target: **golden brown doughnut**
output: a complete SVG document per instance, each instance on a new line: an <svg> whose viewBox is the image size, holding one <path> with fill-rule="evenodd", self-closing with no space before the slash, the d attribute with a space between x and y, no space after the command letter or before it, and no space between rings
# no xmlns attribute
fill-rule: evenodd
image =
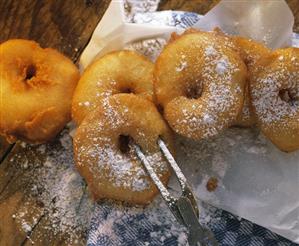
<svg viewBox="0 0 299 246"><path fill-rule="evenodd" d="M213 136L232 124L236 119L242 108L245 82L247 73L246 67L237 52L232 49L233 45L228 37L215 33L202 32L194 33L191 32L175 38L172 42L167 45L158 58L154 70L154 88L157 104L164 108L164 117L175 132L181 135L194 139L200 139Z"/></svg>
<svg viewBox="0 0 299 246"><path fill-rule="evenodd" d="M153 100L153 63L143 56L133 51L120 51L114 52L105 55L93 63L86 69L81 78L75 91L72 106L72 114L74 121L79 125L83 119L87 114L95 109L99 101L104 97L119 93L133 93L149 100Z"/></svg>
<svg viewBox="0 0 299 246"><path fill-rule="evenodd" d="M257 63L259 59L268 55L272 51L262 44L252 40L241 37L232 37L237 47L241 57L246 65L248 70L248 77L246 86L245 90L244 105L241 113L239 114L235 123L237 126L248 127L253 126L256 122L252 107L250 104L249 89L249 84L250 78L254 72Z"/></svg>
<svg viewBox="0 0 299 246"><path fill-rule="evenodd" d="M285 49L278 49L270 55L261 59L257 67L258 68L250 83L250 93L254 111L257 117L258 123L262 131L277 147L283 151L290 152L299 149L299 48L287 48Z"/></svg>
<svg viewBox="0 0 299 246"><path fill-rule="evenodd" d="M95 199L97 200L105 198L139 204L145 204L150 202L158 192L155 186L146 173L142 165L128 143L132 139L139 145L146 154L150 162L165 185L169 181L170 171L158 148L157 143L159 136L169 145L170 149L173 149L172 135L170 130L157 110L154 104L150 101L132 94L117 94L112 96L104 98L98 103L98 107L85 118L77 130L74 139L74 149L76 166L80 173L85 179Z"/></svg>
<svg viewBox="0 0 299 246"><path fill-rule="evenodd" d="M18 39L6 41L0 45L0 74L1 92L0 115L0 134L5 136L11 142L20 139L32 143L40 143L48 141L58 134L71 118L71 101L73 93L79 77L79 71L70 60L58 52L50 48L42 49L36 42L25 40Z"/></svg>

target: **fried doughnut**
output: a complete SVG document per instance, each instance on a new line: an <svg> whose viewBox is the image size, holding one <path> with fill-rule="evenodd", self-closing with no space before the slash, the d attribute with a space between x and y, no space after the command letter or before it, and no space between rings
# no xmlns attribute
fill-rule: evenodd
<svg viewBox="0 0 299 246"><path fill-rule="evenodd" d="M74 121L78 124L80 124L85 116L90 112L94 110L101 99L103 97L119 93L133 93L149 100L153 100L153 63L143 56L133 51L120 51L114 52L105 55L90 65L83 74L79 82L74 94L72 106L72 114Z"/></svg>
<svg viewBox="0 0 299 246"><path fill-rule="evenodd" d="M257 63L259 59L268 55L272 51L266 47L262 44L252 40L241 37L233 37L234 42L238 48L240 55L247 67L248 71L248 77L246 86L245 90L244 105L241 113L239 114L235 123L237 126L248 127L253 126L256 122L252 107L250 104L249 89L249 83L251 75L254 71Z"/></svg>
<svg viewBox="0 0 299 246"><path fill-rule="evenodd" d="M233 45L228 37L216 33L200 32L194 33L190 32L176 38L166 46L158 58L154 70L154 88L157 104L164 109L164 117L175 132L186 137L194 139L200 139L213 136L232 124L242 109L245 81L247 73L246 67L238 53L231 48Z"/></svg>
<svg viewBox="0 0 299 246"><path fill-rule="evenodd" d="M270 55L261 59L257 67L258 68L250 83L250 93L254 111L257 117L258 123L263 133L267 137L281 150L287 152L295 151L299 149L299 48L287 48L285 49L278 49Z"/></svg>
<svg viewBox="0 0 299 246"><path fill-rule="evenodd" d="M25 40L18 39L6 41L0 45L0 72L1 92L0 115L0 134L5 136L11 143L19 139L32 143L42 143L51 139L57 135L71 118L71 101L74 90L79 78L79 71L70 60L58 52L50 48L42 49L36 42Z"/></svg>
<svg viewBox="0 0 299 246"><path fill-rule="evenodd" d="M150 180L133 150L128 143L133 139L142 149L146 154L148 159L164 184L168 182L170 174L169 168L158 149L157 140L160 136L169 146L171 150L173 147L173 141L171 131L158 112L154 104L150 101L132 94L117 94L102 99L97 108L86 117L78 128L74 138L74 149L76 166L80 173L85 179L95 199L98 200L104 198L122 201L135 204L146 204L151 201L158 192L153 182Z"/></svg>

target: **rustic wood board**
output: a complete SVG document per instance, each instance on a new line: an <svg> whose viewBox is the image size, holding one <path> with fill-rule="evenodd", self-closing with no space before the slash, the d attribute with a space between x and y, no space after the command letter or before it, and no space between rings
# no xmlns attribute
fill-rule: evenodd
<svg viewBox="0 0 299 246"><path fill-rule="evenodd" d="M207 12L221 0L190 0L192 1L184 0L161 0L159 6L159 10L179 10L184 11L195 12L200 14L204 14Z"/></svg>
<svg viewBox="0 0 299 246"><path fill-rule="evenodd" d="M0 42L14 38L32 39L38 42L44 47L50 47L55 48L69 57L75 62L88 42L96 25L101 18L109 4L110 0L95 1L89 0L66 0L49 1L29 0L20 1L14 0L0 1ZM68 245L68 235L60 234L54 234L44 229L50 222L45 211L37 198L31 189L32 175L46 159L47 153L43 154L38 153L35 149L36 147L24 147L18 142L0 165L0 245L31 245L33 240L36 240L35 245ZM0 159L2 160L8 150L12 147L2 138L0 138ZM78 242L71 245L84 245L86 241L86 235L83 231L78 238ZM28 158L33 165L25 168L21 166L23 158ZM24 231L24 220L33 229L31 233ZM26 216L20 219L14 217L17 213ZM30 239L26 236L30 233Z"/></svg>
<svg viewBox="0 0 299 246"><path fill-rule="evenodd" d="M78 231L74 240L70 241L70 237L74 236L71 230L62 232L53 229L53 217L49 216L51 208L50 204L55 202L50 196L45 205L45 201L41 198L46 191L42 189L44 187L35 185L41 182L46 182L45 175L41 176L42 179L37 183L36 181L40 174L48 172L49 168L53 169L54 165L49 167L46 164L51 156L57 156L59 161L55 163L55 166L61 165L65 161L72 163L72 154L70 150L66 151L63 146L64 141L63 138L66 134L70 138L66 129L63 135L50 144L44 145L27 145L23 143L16 143L12 151L7 156L0 166L0 245L31 245L33 241L35 245L84 245L86 242L86 231ZM87 200L86 187L85 186L76 202L79 211L87 203L81 202L81 199ZM64 159L59 158L60 154L68 152ZM60 217L56 218L55 223L59 223ZM66 170L62 167L61 172ZM35 187L39 189L32 189Z"/></svg>
<svg viewBox="0 0 299 246"><path fill-rule="evenodd" d="M23 148L20 144L16 144L13 149L0 166L0 245L21 245L25 240L26 242L27 235L22 226L22 221L14 219L14 215L25 210L27 211L22 219L32 226L38 222L39 218L43 213L43 208L39 206L37 200L32 196L29 188L32 181L30 178L31 177L31 173L39 164L43 162L44 157L38 157L35 153L34 149ZM29 159L34 160L35 166L29 166L24 161ZM36 218L37 222L33 222L34 218Z"/></svg>
<svg viewBox="0 0 299 246"><path fill-rule="evenodd" d="M96 25L104 13L111 0L92 1L94 0L59 0L51 1L29 0L20 1L16 0L2 0L0 3L0 28L1 32L0 37L0 42L13 38L22 38L35 40L45 47L51 47L57 49L75 61L81 53L88 41Z"/></svg>
<svg viewBox="0 0 299 246"><path fill-rule="evenodd" d="M0 164L1 162L4 158L7 153L11 148L12 147L5 139L0 136Z"/></svg>
<svg viewBox="0 0 299 246"><path fill-rule="evenodd" d="M20 1L14 0L0 0L0 42L13 38L21 38L32 39L38 42L45 47L52 47L57 49L68 56L75 62L86 45L96 25L102 16L108 5L111 0L101 0L97 1L93 0L61 0L51 1L29 0ZM24 147L20 144L16 144L0 166L0 245L31 245L31 240L36 242L35 245L66 245L68 235L62 234L57 235L48 231L45 233L44 229L50 222L46 212L30 188L32 174L44 161L47 154L40 154L34 149L38 147ZM162 0L159 6L159 10L164 10L169 9L178 10L191 11L203 14L213 7L219 0ZM22 213L23 209L29 211L26 215L26 221L29 221L33 229L29 240L26 233L22 228L22 221L15 219L13 214ZM299 6L297 0L287 0L295 16L295 24L294 31L299 32ZM11 146L0 137L0 159L1 161ZM35 165L24 168L21 164L25 156ZM74 245L81 245L85 244L85 235L82 231L82 240L74 243Z"/></svg>

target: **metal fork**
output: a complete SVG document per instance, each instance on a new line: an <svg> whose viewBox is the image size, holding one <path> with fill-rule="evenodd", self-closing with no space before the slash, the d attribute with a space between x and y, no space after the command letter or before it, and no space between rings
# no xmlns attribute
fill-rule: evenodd
<svg viewBox="0 0 299 246"><path fill-rule="evenodd" d="M132 144L137 156L143 164L149 175L157 187L160 192L162 197L165 201L173 214L179 223L186 227L188 231L188 242L190 246L217 246L218 244L212 232L208 229L203 227L199 222L199 212L196 200L188 183L186 178L179 167L163 140L159 138L157 143L162 153L168 162L175 173L182 191L181 196L177 198L171 195L170 193L161 181L144 154L139 146L134 143Z"/></svg>

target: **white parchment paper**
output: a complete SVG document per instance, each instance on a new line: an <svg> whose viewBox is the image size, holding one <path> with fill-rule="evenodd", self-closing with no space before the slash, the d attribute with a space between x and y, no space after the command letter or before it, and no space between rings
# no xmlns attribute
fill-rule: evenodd
<svg viewBox="0 0 299 246"><path fill-rule="evenodd" d="M269 47L274 49L287 45L291 43L292 32L294 21L293 15L287 4L284 0L223 0L193 26L208 31L215 27L219 27L229 34L242 36L251 38L257 41L264 42Z"/></svg>
<svg viewBox="0 0 299 246"><path fill-rule="evenodd" d="M177 161L192 184L198 199L204 201L261 225L299 244L299 152L288 154L281 152L276 148L255 129L244 129L232 128L215 138L206 141L194 142L178 137L176 141L178 154ZM289 8L283 0L261 1L257 0L249 1L223 0L194 26L206 30L210 30L217 26L231 34L237 34L255 39L266 43L269 47L274 48L285 46L291 41L294 18ZM121 49L136 41L152 38L160 38L167 39L172 31L181 32L182 30L167 25L169 15L159 14L162 21L146 24L126 23L122 0L112 0L108 10L95 30L91 40L81 57L80 64L82 69L86 68L93 60L109 51ZM207 180L211 177L216 177L220 182L215 192L208 192L206 188ZM174 182L169 185L176 189Z"/></svg>

